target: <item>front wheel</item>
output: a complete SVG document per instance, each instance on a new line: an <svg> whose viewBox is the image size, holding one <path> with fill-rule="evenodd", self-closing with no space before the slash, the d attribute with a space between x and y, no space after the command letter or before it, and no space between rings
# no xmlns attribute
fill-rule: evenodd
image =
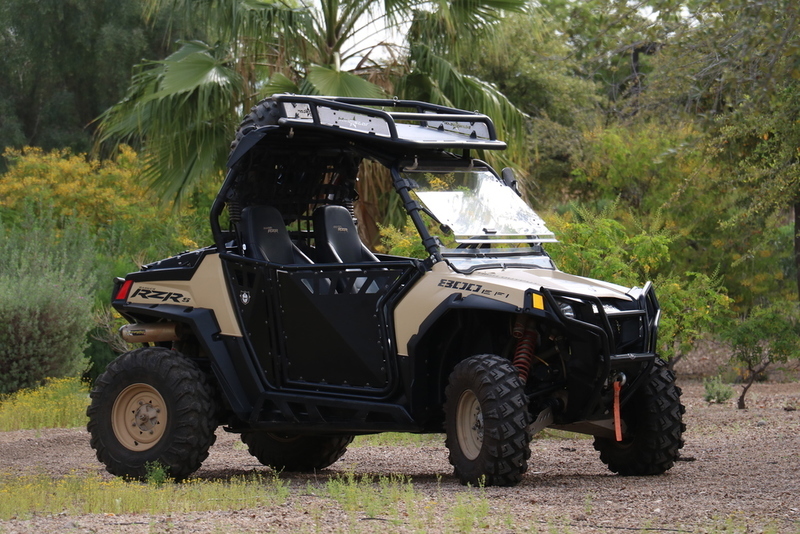
<svg viewBox="0 0 800 534"><path fill-rule="evenodd" d="M258 459L261 463L278 471L301 472L310 472L323 469L335 463L346 451L347 447L353 440L353 435L330 436L284 435L261 431L248 431L242 433L241 439L246 444L251 455Z"/></svg>
<svg viewBox="0 0 800 534"><path fill-rule="evenodd" d="M446 391L445 415L446 445L450 453L450 462L454 467L454 473L462 484L512 486L519 483L527 469L527 461L530 456L529 444L531 437L527 429L530 421L524 387L517 370L508 360L496 355L478 355L460 362L451 373Z"/></svg>
<svg viewBox="0 0 800 534"><path fill-rule="evenodd" d="M611 471L623 476L642 476L662 474L672 467L684 443L682 435L686 428L681 419L686 410L680 401L681 391L675 384L675 376L662 359L656 359L650 378L621 409L621 416L627 427L624 438L621 443L609 438L595 437L594 448L600 452L601 461L606 464Z"/></svg>
<svg viewBox="0 0 800 534"><path fill-rule="evenodd" d="M109 364L105 372L98 377L90 396L92 401L87 410L89 421L87 427L98 459L113 475L142 479L146 478L149 465L158 464L166 468L170 476L176 479L184 479L199 468L215 438L216 421L214 415L216 411L212 393L205 380L205 376L192 361L177 352L165 348L147 347L125 353Z"/></svg>

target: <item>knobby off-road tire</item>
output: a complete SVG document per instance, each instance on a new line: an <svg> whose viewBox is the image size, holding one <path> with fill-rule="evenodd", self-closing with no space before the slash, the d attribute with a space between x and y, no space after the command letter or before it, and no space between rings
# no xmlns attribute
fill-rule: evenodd
<svg viewBox="0 0 800 534"><path fill-rule="evenodd" d="M621 416L627 427L623 441L618 442L613 439L595 437L594 448L600 452L600 459L611 471L623 476L645 476L662 474L672 467L684 443L682 435L686 428L681 419L686 410L680 401L681 391L675 384L675 376L663 360L657 359L650 378L621 409Z"/></svg>
<svg viewBox="0 0 800 534"><path fill-rule="evenodd" d="M235 137L230 146L230 154L234 151L243 137L253 130L260 127L278 124L278 120L280 116L278 105L270 98L266 98L255 105L243 119L236 131Z"/></svg>
<svg viewBox="0 0 800 534"><path fill-rule="evenodd" d="M277 471L300 472L310 472L323 469L335 463L346 451L347 447L353 440L353 436L349 435L339 436L311 436L297 435L289 436L260 431L250 431L242 433L241 439L248 447L249 452L263 464Z"/></svg>
<svg viewBox="0 0 800 534"><path fill-rule="evenodd" d="M477 355L460 362L451 373L446 389L445 416L446 445L450 452L449 459L454 468L454 473L462 484L481 485L512 486L519 483L527 469L527 461L531 454L529 446L531 437L527 429L530 421L524 387L517 371L508 360L496 355Z"/></svg>
<svg viewBox="0 0 800 534"><path fill-rule="evenodd" d="M147 347L125 353L109 364L105 372L98 377L90 396L92 400L86 412L89 418L88 429L98 460L104 464L109 472L118 476L141 479L146 479L149 464L157 462L168 470L169 475L177 480L184 479L199 468L215 439L216 420L214 414L217 412L211 388L207 385L205 376L193 362L178 352L158 347Z"/></svg>

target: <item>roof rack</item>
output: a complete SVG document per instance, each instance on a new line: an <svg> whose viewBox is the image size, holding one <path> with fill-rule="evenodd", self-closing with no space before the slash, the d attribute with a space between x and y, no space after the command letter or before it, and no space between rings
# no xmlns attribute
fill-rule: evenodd
<svg viewBox="0 0 800 534"><path fill-rule="evenodd" d="M380 99L314 96L279 94L272 97L280 108L283 116L278 121L279 125L297 130L308 129L322 132L334 130L339 134L376 141L412 145L418 148L455 148L501 150L506 149L506 143L498 140L493 122L487 115L416 101L393 99ZM392 111L399 108L416 110L412 112L404 111Z"/></svg>

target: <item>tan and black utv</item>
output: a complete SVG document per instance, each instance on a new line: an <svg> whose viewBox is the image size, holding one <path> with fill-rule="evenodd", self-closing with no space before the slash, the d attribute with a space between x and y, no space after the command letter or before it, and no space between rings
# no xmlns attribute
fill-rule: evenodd
<svg viewBox="0 0 800 534"><path fill-rule="evenodd" d="M213 442L218 425L239 434L251 453L264 465L288 471L322 470L340 458L355 435L383 432L444 433L456 477L464 484L515 485L526 473L531 436L546 427L591 434L602 462L619 475L654 475L672 468L682 446L683 408L673 374L655 354L659 306L650 283L634 289L566 274L557 269L541 245L556 239L520 197L510 168L499 174L477 156L479 151L504 149L488 116L412 101L276 95L259 103L243 121L233 143L227 177L210 212L214 245L149 264L114 283L113 306L131 323L121 328L124 339L143 346L118 357L95 382L88 411L92 446L111 474L144 478L148 463L161 462L177 480L197 471ZM374 254L361 243L353 214L359 168L366 159L381 164L426 251L426 259Z"/></svg>

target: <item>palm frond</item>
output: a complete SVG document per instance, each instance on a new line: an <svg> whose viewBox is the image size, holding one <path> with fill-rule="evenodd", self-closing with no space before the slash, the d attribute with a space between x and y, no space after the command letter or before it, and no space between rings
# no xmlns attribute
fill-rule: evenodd
<svg viewBox="0 0 800 534"><path fill-rule="evenodd" d="M379 87L360 77L348 72L319 66L313 66L308 70L307 80L314 86L318 93L333 96L379 98L385 96L383 90Z"/></svg>
<svg viewBox="0 0 800 534"><path fill-rule="evenodd" d="M226 58L213 57L215 50L200 42L195 41L187 43L177 52L161 62L164 67L160 77L159 90L151 95L149 99L157 99L183 93L189 93L207 87L224 86L236 83L237 75L233 70L227 67L228 62Z"/></svg>
<svg viewBox="0 0 800 534"><path fill-rule="evenodd" d="M125 99L105 112L100 118L98 143L117 143L133 139L146 141L147 151L145 176L166 199L178 200L198 181L213 175L223 168L230 138L238 114L236 110L242 95L241 78L227 66L225 49L196 41L183 44L179 51L162 61L141 65Z"/></svg>
<svg viewBox="0 0 800 534"><path fill-rule="evenodd" d="M283 74L279 72L275 72L270 77L266 84L258 91L262 99L276 93L301 93L299 86L293 81Z"/></svg>

